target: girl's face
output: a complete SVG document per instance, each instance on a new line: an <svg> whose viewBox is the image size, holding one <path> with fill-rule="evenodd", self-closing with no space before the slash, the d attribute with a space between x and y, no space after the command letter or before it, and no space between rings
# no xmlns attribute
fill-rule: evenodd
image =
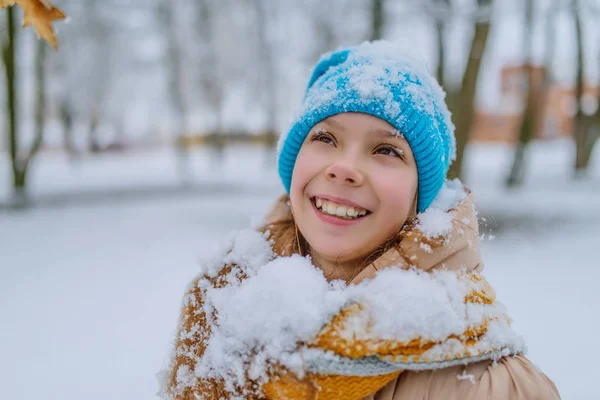
<svg viewBox="0 0 600 400"><path fill-rule="evenodd" d="M290 193L290 198L295 220L301 233L308 242L310 253L317 265L355 265L370 254L399 231L409 216L416 214L416 199L418 179L416 163L407 141L387 122L369 114L355 113L343 113L325 119L312 128L301 148L293 172Z"/></svg>

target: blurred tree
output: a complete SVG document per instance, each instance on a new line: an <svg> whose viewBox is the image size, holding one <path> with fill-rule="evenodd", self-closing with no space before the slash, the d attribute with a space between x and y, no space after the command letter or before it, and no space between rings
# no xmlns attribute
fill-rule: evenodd
<svg viewBox="0 0 600 400"><path fill-rule="evenodd" d="M46 102L46 75L45 68L46 44L41 41L37 41L36 45L35 60L35 72L36 92L34 109L35 117L35 126L34 141L30 151L33 154L39 150L42 144L45 124Z"/></svg>
<svg viewBox="0 0 600 400"><path fill-rule="evenodd" d="M197 0L193 2L195 6L194 21L194 26L197 39L196 53L197 57L196 62L200 75L200 91L206 100L211 112L215 117L215 124L209 129L216 132L223 130L223 113L222 106L224 91L222 80L218 73L219 68L217 47L217 43L214 31L214 21L216 17L216 13L214 7L214 3L209 0Z"/></svg>
<svg viewBox="0 0 600 400"><path fill-rule="evenodd" d="M13 205L18 206L24 206L27 202L26 186L28 173L32 161L42 145L44 128L45 100L45 74L44 67L45 43L40 41L36 44L35 61L35 80L36 86L35 111L35 124L33 140L28 148L24 148L23 140L19 136L19 128L17 111L19 106L17 91L17 48L16 44L17 34L15 20L16 7L11 7L15 2L0 0L0 9L9 6L4 11L6 15L6 36L2 41L2 58L4 65L6 84L6 97L9 150L11 160L13 177ZM51 25L52 21L65 18L64 13L47 2L40 8L34 2L26 3L17 2L23 8L24 16L24 26L32 24L37 34L53 47L57 48L58 43Z"/></svg>
<svg viewBox="0 0 600 400"><path fill-rule="evenodd" d="M158 7L159 19L166 36L167 48L165 60L167 67L167 91L169 98L169 104L173 107L174 117L174 123L176 159L179 175L181 179L185 182L189 181L191 177L191 169L188 151L184 140L184 136L187 130L186 121L186 116L187 112L183 90L183 84L181 80L182 74L182 58L181 51L176 32L177 23L174 15L175 9L171 1L165 0L160 2Z"/></svg>
<svg viewBox="0 0 600 400"><path fill-rule="evenodd" d="M382 34L385 22L385 13L384 9L385 1L383 0L372 0L371 11L371 36L370 40L378 40L382 39Z"/></svg>
<svg viewBox="0 0 600 400"><path fill-rule="evenodd" d="M550 4L545 15L545 39L544 68L545 72L543 78L543 85L546 92L550 89L550 86L553 81L553 76L551 72L554 68L552 66L555 58L556 48L555 42L556 36L556 18L560 9L561 0L550 0Z"/></svg>
<svg viewBox="0 0 600 400"><path fill-rule="evenodd" d="M490 11L494 0L477 0L477 10L474 17L475 21L474 32L470 48L467 62L459 91L455 93L450 91L448 94L448 103L453 114L453 121L456 127L456 133L455 131L457 153L455 162L451 165L448 176L452 178L461 176L465 148L469 139L470 131L473 123L475 111L475 99L477 80L483 56L488 40L488 35L490 27Z"/></svg>
<svg viewBox="0 0 600 400"><path fill-rule="evenodd" d="M331 51L340 45L336 30L336 24L335 19L331 17L339 12L340 1L333 1L323 2L319 0L309 0L302 4L303 10L307 15L308 20L312 25L318 39L312 49L313 50L307 60L310 65L320 56L325 52Z"/></svg>
<svg viewBox="0 0 600 400"><path fill-rule="evenodd" d="M73 112L72 107L68 99L65 95L59 103L59 113L63 126L63 146L67 152L72 161L78 156L76 147L74 143L73 132Z"/></svg>
<svg viewBox="0 0 600 400"><path fill-rule="evenodd" d="M273 26L274 21L278 16L278 8L279 2L272 2L272 0L256 0L256 19L258 50L260 65L259 79L260 89L264 110L266 111L266 124L265 128L268 140L267 143L267 150L266 165L270 166L274 165L275 148L277 143L276 126L278 114L277 90L278 78L278 72L276 64L276 47L274 41L275 35L268 29Z"/></svg>
<svg viewBox="0 0 600 400"><path fill-rule="evenodd" d="M29 157L23 158L18 149L17 102L16 79L16 43L15 8L12 7L5 10L6 18L6 38L3 39L2 48L2 57L4 65L6 84L6 113L7 117L9 149L12 163L13 181L13 185L15 197L20 197L24 199L25 193L24 191ZM30 152L30 156L34 153Z"/></svg>
<svg viewBox="0 0 600 400"><path fill-rule="evenodd" d="M102 146L98 128L106 117L104 109L110 88L110 83L113 78L110 64L112 53L110 38L111 30L111 21L102 12L104 5L98 0L88 0L83 3L84 10L81 22L87 22L80 27L85 27L84 34L89 35L85 43L93 49L93 62L87 62L88 70L84 72L86 80L83 106L87 117L87 150L91 152L98 152L102 150ZM65 95L71 97L71 93Z"/></svg>
<svg viewBox="0 0 600 400"><path fill-rule="evenodd" d="M448 20L448 16L450 13L450 0L431 0L427 4L430 8L429 12L432 16L435 27L436 35L436 42L438 54L437 59L438 62L436 71L436 77L439 83L443 88L445 85L445 63L446 59L444 38L445 34L445 30Z"/></svg>
<svg viewBox="0 0 600 400"><path fill-rule="evenodd" d="M27 201L26 190L27 175L32 160L41 147L43 130L43 88L38 87L38 95L36 99L36 132L31 146L27 149L22 148L22 140L19 136L19 128L17 111L19 107L17 89L17 77L16 62L17 58L16 43L17 32L15 22L16 8L8 8L6 11L7 21L6 25L7 37L4 41L2 48L2 53L6 76L8 128L9 148L12 163L13 183L13 201L15 205L23 206ZM43 56L43 50L36 52L36 77L43 85L43 74L38 74L40 64L43 71L43 59L38 59ZM46 45L40 41L41 46Z"/></svg>
<svg viewBox="0 0 600 400"><path fill-rule="evenodd" d="M44 59L46 43L40 41L36 42L35 63L35 73L36 93L34 110L35 116L35 124L33 140L28 149L23 148L23 139L19 137L19 128L17 111L19 107L17 88L17 74L16 65L17 53L16 38L17 34L15 22L16 8L8 8L6 12L7 20L6 26L7 36L2 46L2 55L6 77L9 148L12 163L13 181L13 203L17 206L24 206L27 201L26 187L28 172L33 159L41 147L43 140L45 108L45 84Z"/></svg>
<svg viewBox="0 0 600 400"><path fill-rule="evenodd" d="M600 135L600 129L596 123L596 116L600 111L591 112L585 109L585 102L587 95L585 91L586 80L585 76L584 55L584 41L581 14L584 9L581 0L572 0L572 15L575 23L577 60L576 69L577 73L576 78L576 88L575 93L576 105L576 113L574 117L574 133L576 153L575 156L575 177L582 176L586 174L594 147Z"/></svg>
<svg viewBox="0 0 600 400"><path fill-rule="evenodd" d="M533 137L536 127L536 116L539 106L543 104L543 94L540 82L535 81L533 61L533 0L525 0L525 13L523 35L523 71L524 105L522 112L522 117L519 134L515 149L512 166L504 184L508 187L512 187L519 186L523 183L525 171L525 154L527 146Z"/></svg>
<svg viewBox="0 0 600 400"><path fill-rule="evenodd" d="M218 45L218 39L215 33L216 18L218 17L217 2L209 0L198 0L194 2L195 7L194 16L194 27L197 40L195 63L198 69L200 92L213 117L214 122L208 129L210 133L209 140L211 151L211 165L216 168L221 167L226 143L224 128L225 124L223 110L223 104L225 92L225 82L220 71ZM221 7L226 3L221 2Z"/></svg>

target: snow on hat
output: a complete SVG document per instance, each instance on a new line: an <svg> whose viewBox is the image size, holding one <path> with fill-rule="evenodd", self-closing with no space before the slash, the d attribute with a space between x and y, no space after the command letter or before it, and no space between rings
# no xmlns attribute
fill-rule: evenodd
<svg viewBox="0 0 600 400"><path fill-rule="evenodd" d="M285 189L289 193L294 165L303 142L313 126L328 117L345 112L361 112L381 118L396 128L405 138L410 146L417 164L418 176L418 212L425 211L440 191L451 163L455 158L456 147L454 129L445 100L445 93L431 74L425 61L396 42L378 41L364 43L358 46L339 50L323 55L315 67L307 87L300 114L292 123L290 128L281 135L278 145L278 170Z"/></svg>

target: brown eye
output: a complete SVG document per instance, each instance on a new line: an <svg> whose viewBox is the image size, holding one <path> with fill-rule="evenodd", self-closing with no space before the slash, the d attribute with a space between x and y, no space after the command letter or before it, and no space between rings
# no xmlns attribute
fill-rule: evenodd
<svg viewBox="0 0 600 400"><path fill-rule="evenodd" d="M334 142L332 138L328 135L325 133L321 132L317 132L311 137L311 141L319 141L328 144L334 144Z"/></svg>
<svg viewBox="0 0 600 400"><path fill-rule="evenodd" d="M401 159L403 159L403 154L402 150L391 146L382 146L375 150L375 154L378 154L392 156L397 157Z"/></svg>

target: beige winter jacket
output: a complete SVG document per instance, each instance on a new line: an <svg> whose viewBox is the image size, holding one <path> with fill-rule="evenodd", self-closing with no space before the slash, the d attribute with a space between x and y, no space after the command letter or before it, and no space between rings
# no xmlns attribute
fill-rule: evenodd
<svg viewBox="0 0 600 400"><path fill-rule="evenodd" d="M433 400L437 399L454 400L510 400L546 400L561 399L553 382L521 354L502 358L495 362L490 360L438 369L419 371L405 370L385 380L375 393L362 399L369 400ZM478 275L483 269L479 249L479 238L477 217L472 195L471 194L450 212L452 216L452 234L449 242L437 243L426 238L416 227L407 232L400 244L400 251L390 250L364 269L351 283L355 284L374 277L377 272L387 268L417 268L424 271L433 271L437 269L454 270L465 270ZM188 304L184 307L180 330L191 330L192 326L204 326L204 332L194 332L177 342L175 356L168 373L164 398L180 400L229 398L224 391L222 382L198 379L192 387L178 388L177 375L179 367L188 365L192 369L194 360L202 354L210 329L205 326L205 316L199 311L201 299L198 295L196 304ZM319 395L316 383L291 377L294 385L301 386L303 395L294 397L310 400L333 397ZM290 216L286 198L282 197L268 216L271 221ZM285 398L284 391L271 390L266 399ZM218 276L212 281L215 286L221 285ZM192 285L192 293L198 290L196 285ZM491 298L496 299L490 286Z"/></svg>

